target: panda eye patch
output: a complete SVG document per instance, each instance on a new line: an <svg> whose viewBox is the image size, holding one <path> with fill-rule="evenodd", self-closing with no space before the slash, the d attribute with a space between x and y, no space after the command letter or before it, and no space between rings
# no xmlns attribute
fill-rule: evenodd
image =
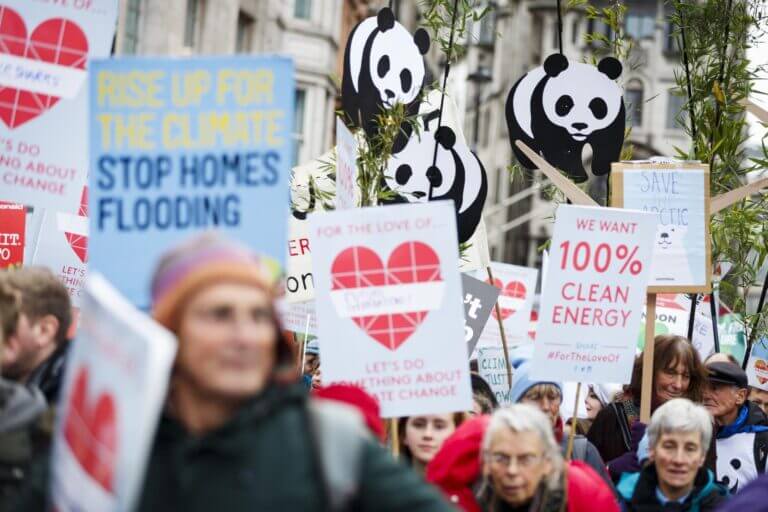
<svg viewBox="0 0 768 512"><path fill-rule="evenodd" d="M594 98L589 104L589 108L597 119L602 119L606 117L607 113L607 106L604 100L600 98Z"/></svg>
<svg viewBox="0 0 768 512"><path fill-rule="evenodd" d="M558 116L562 117L567 115L571 110L574 106L573 99L568 95L562 95L557 101L555 105L555 110Z"/></svg>
<svg viewBox="0 0 768 512"><path fill-rule="evenodd" d="M404 69L400 74L401 86L404 93L409 91L411 89L412 81L412 75L408 69Z"/></svg>
<svg viewBox="0 0 768 512"><path fill-rule="evenodd" d="M442 184L443 180L441 171L435 166L431 166L427 171L426 176L432 188L439 188Z"/></svg>
<svg viewBox="0 0 768 512"><path fill-rule="evenodd" d="M385 55L380 59L378 63L377 70L379 77L382 78L388 73L390 68L390 64L389 57Z"/></svg>
<svg viewBox="0 0 768 512"><path fill-rule="evenodd" d="M412 175L412 171L410 165L404 164L398 167L395 174L395 179L398 184L402 186L408 183Z"/></svg>

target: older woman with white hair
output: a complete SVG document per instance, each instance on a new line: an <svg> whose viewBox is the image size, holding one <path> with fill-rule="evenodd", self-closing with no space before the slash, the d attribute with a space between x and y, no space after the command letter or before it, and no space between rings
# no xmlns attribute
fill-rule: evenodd
<svg viewBox="0 0 768 512"><path fill-rule="evenodd" d="M714 475L704 465L713 430L712 418L705 408L681 397L668 401L655 411L648 428L649 448L649 464L639 473L628 473L623 475L618 488L628 511L651 511L672 509L682 512L704 512L716 509L727 495L727 490L715 482Z"/></svg>
<svg viewBox="0 0 768 512"><path fill-rule="evenodd" d="M478 500L483 510L490 512L510 511L556 511L567 510L571 512L599 510L608 512L620 510L609 487L592 468L580 461L565 463L559 446L554 437L550 420L537 408L527 404L516 404L495 412L485 433L482 446L483 468L483 483Z"/></svg>

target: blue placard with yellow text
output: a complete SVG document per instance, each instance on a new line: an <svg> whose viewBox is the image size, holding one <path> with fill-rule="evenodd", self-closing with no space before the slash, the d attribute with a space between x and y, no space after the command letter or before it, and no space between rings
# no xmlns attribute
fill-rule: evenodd
<svg viewBox="0 0 768 512"><path fill-rule="evenodd" d="M170 247L200 231L217 229L282 262L285 258L288 203L288 180L292 153L294 70L292 61L286 58L245 56L180 59L158 58L127 58L92 61L90 83L89 267L104 275L137 306L148 309L150 278L159 256Z"/></svg>

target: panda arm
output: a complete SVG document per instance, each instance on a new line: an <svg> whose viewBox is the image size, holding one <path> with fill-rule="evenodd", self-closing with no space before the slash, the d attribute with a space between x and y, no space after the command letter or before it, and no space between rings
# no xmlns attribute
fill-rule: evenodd
<svg viewBox="0 0 768 512"><path fill-rule="evenodd" d="M623 100L620 110L616 118L612 124L604 129L594 133L589 141L593 151L592 168L592 173L597 176L607 175L610 171L612 162L616 162L620 159L625 133L625 110Z"/></svg>

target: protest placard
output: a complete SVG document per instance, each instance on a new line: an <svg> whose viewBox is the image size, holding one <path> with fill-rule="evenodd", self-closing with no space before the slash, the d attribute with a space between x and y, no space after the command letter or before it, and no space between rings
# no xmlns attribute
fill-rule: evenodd
<svg viewBox="0 0 768 512"><path fill-rule="evenodd" d="M768 392L768 338L763 338L754 344L752 350L747 366L747 374L750 385Z"/></svg>
<svg viewBox="0 0 768 512"><path fill-rule="evenodd" d="M501 289L474 278L466 274L461 274L462 279L463 297L465 312L465 340L467 344L468 354L471 356L489 319L489 317L495 309L495 305Z"/></svg>
<svg viewBox="0 0 768 512"><path fill-rule="evenodd" d="M511 390L507 378L507 364L502 347L478 347L477 352L478 366L479 374L490 386L500 406L505 406L513 404L510 396Z"/></svg>
<svg viewBox="0 0 768 512"><path fill-rule="evenodd" d="M445 413L471 409L471 396L463 322L462 290L458 269L458 246L454 208L450 202L432 202L423 204L396 205L379 208L367 208L314 214L310 216L310 237L313 249L319 338L328 341L320 345L324 382L355 382L379 399L382 417Z"/></svg>
<svg viewBox="0 0 768 512"><path fill-rule="evenodd" d="M69 213L77 212L82 190L88 176L88 88L86 83L90 58L108 56L115 33L118 0L93 0L78 2L36 2L28 0L3 0L0 4L0 132L0 200L9 200L37 208L46 208Z"/></svg>
<svg viewBox="0 0 768 512"><path fill-rule="evenodd" d="M336 117L336 137L337 141L336 150L336 205L337 209L347 209L359 206L360 200L360 188L357 182L358 175L357 168L358 145L354 135L349 130L341 119Z"/></svg>
<svg viewBox="0 0 768 512"><path fill-rule="evenodd" d="M160 254L195 232L215 228L284 263L288 210L287 190L292 141L293 97L294 83L292 62L282 57L235 57L182 59L140 58L93 61L91 67L91 142L89 267L103 273L131 301L143 308L149 306L149 276Z"/></svg>
<svg viewBox="0 0 768 512"><path fill-rule="evenodd" d="M176 341L172 334L135 309L100 274L90 275L82 301L84 310L78 335L69 353L53 444L52 473L52 494L53 508L61 512L121 512L133 509L144 480L144 471L165 397L167 385L176 349Z"/></svg>
<svg viewBox="0 0 768 512"><path fill-rule="evenodd" d="M19 204L4 202L0 202L0 269L19 266L23 263L26 233L26 212L24 206Z"/></svg>
<svg viewBox="0 0 768 512"><path fill-rule="evenodd" d="M315 306L314 301L294 302L294 303L281 299L276 303L278 312L284 329L301 334L306 334L314 336L318 334Z"/></svg>
<svg viewBox="0 0 768 512"><path fill-rule="evenodd" d="M557 211L547 273L546 286L542 293L532 375L537 379L554 378L558 381L583 381L628 383L635 357L636 331L640 318L650 272L652 245L656 227L656 217L653 213L606 208L560 205Z"/></svg>
<svg viewBox="0 0 768 512"><path fill-rule="evenodd" d="M676 292L705 293L711 291L711 251L709 230L710 202L708 165L694 163L656 163L638 162L613 163L611 181L613 206L652 212L658 216L657 234L654 244L653 263L649 293Z"/></svg>
<svg viewBox="0 0 768 512"><path fill-rule="evenodd" d="M535 296L538 273L537 269L518 266L496 262L491 262L491 267L494 280L491 284L500 289L499 301L499 310L509 346L512 347L531 342L528 332L532 304ZM501 346L501 334L495 309L480 338L479 346L486 347ZM478 270L474 276L489 282L486 270Z"/></svg>

